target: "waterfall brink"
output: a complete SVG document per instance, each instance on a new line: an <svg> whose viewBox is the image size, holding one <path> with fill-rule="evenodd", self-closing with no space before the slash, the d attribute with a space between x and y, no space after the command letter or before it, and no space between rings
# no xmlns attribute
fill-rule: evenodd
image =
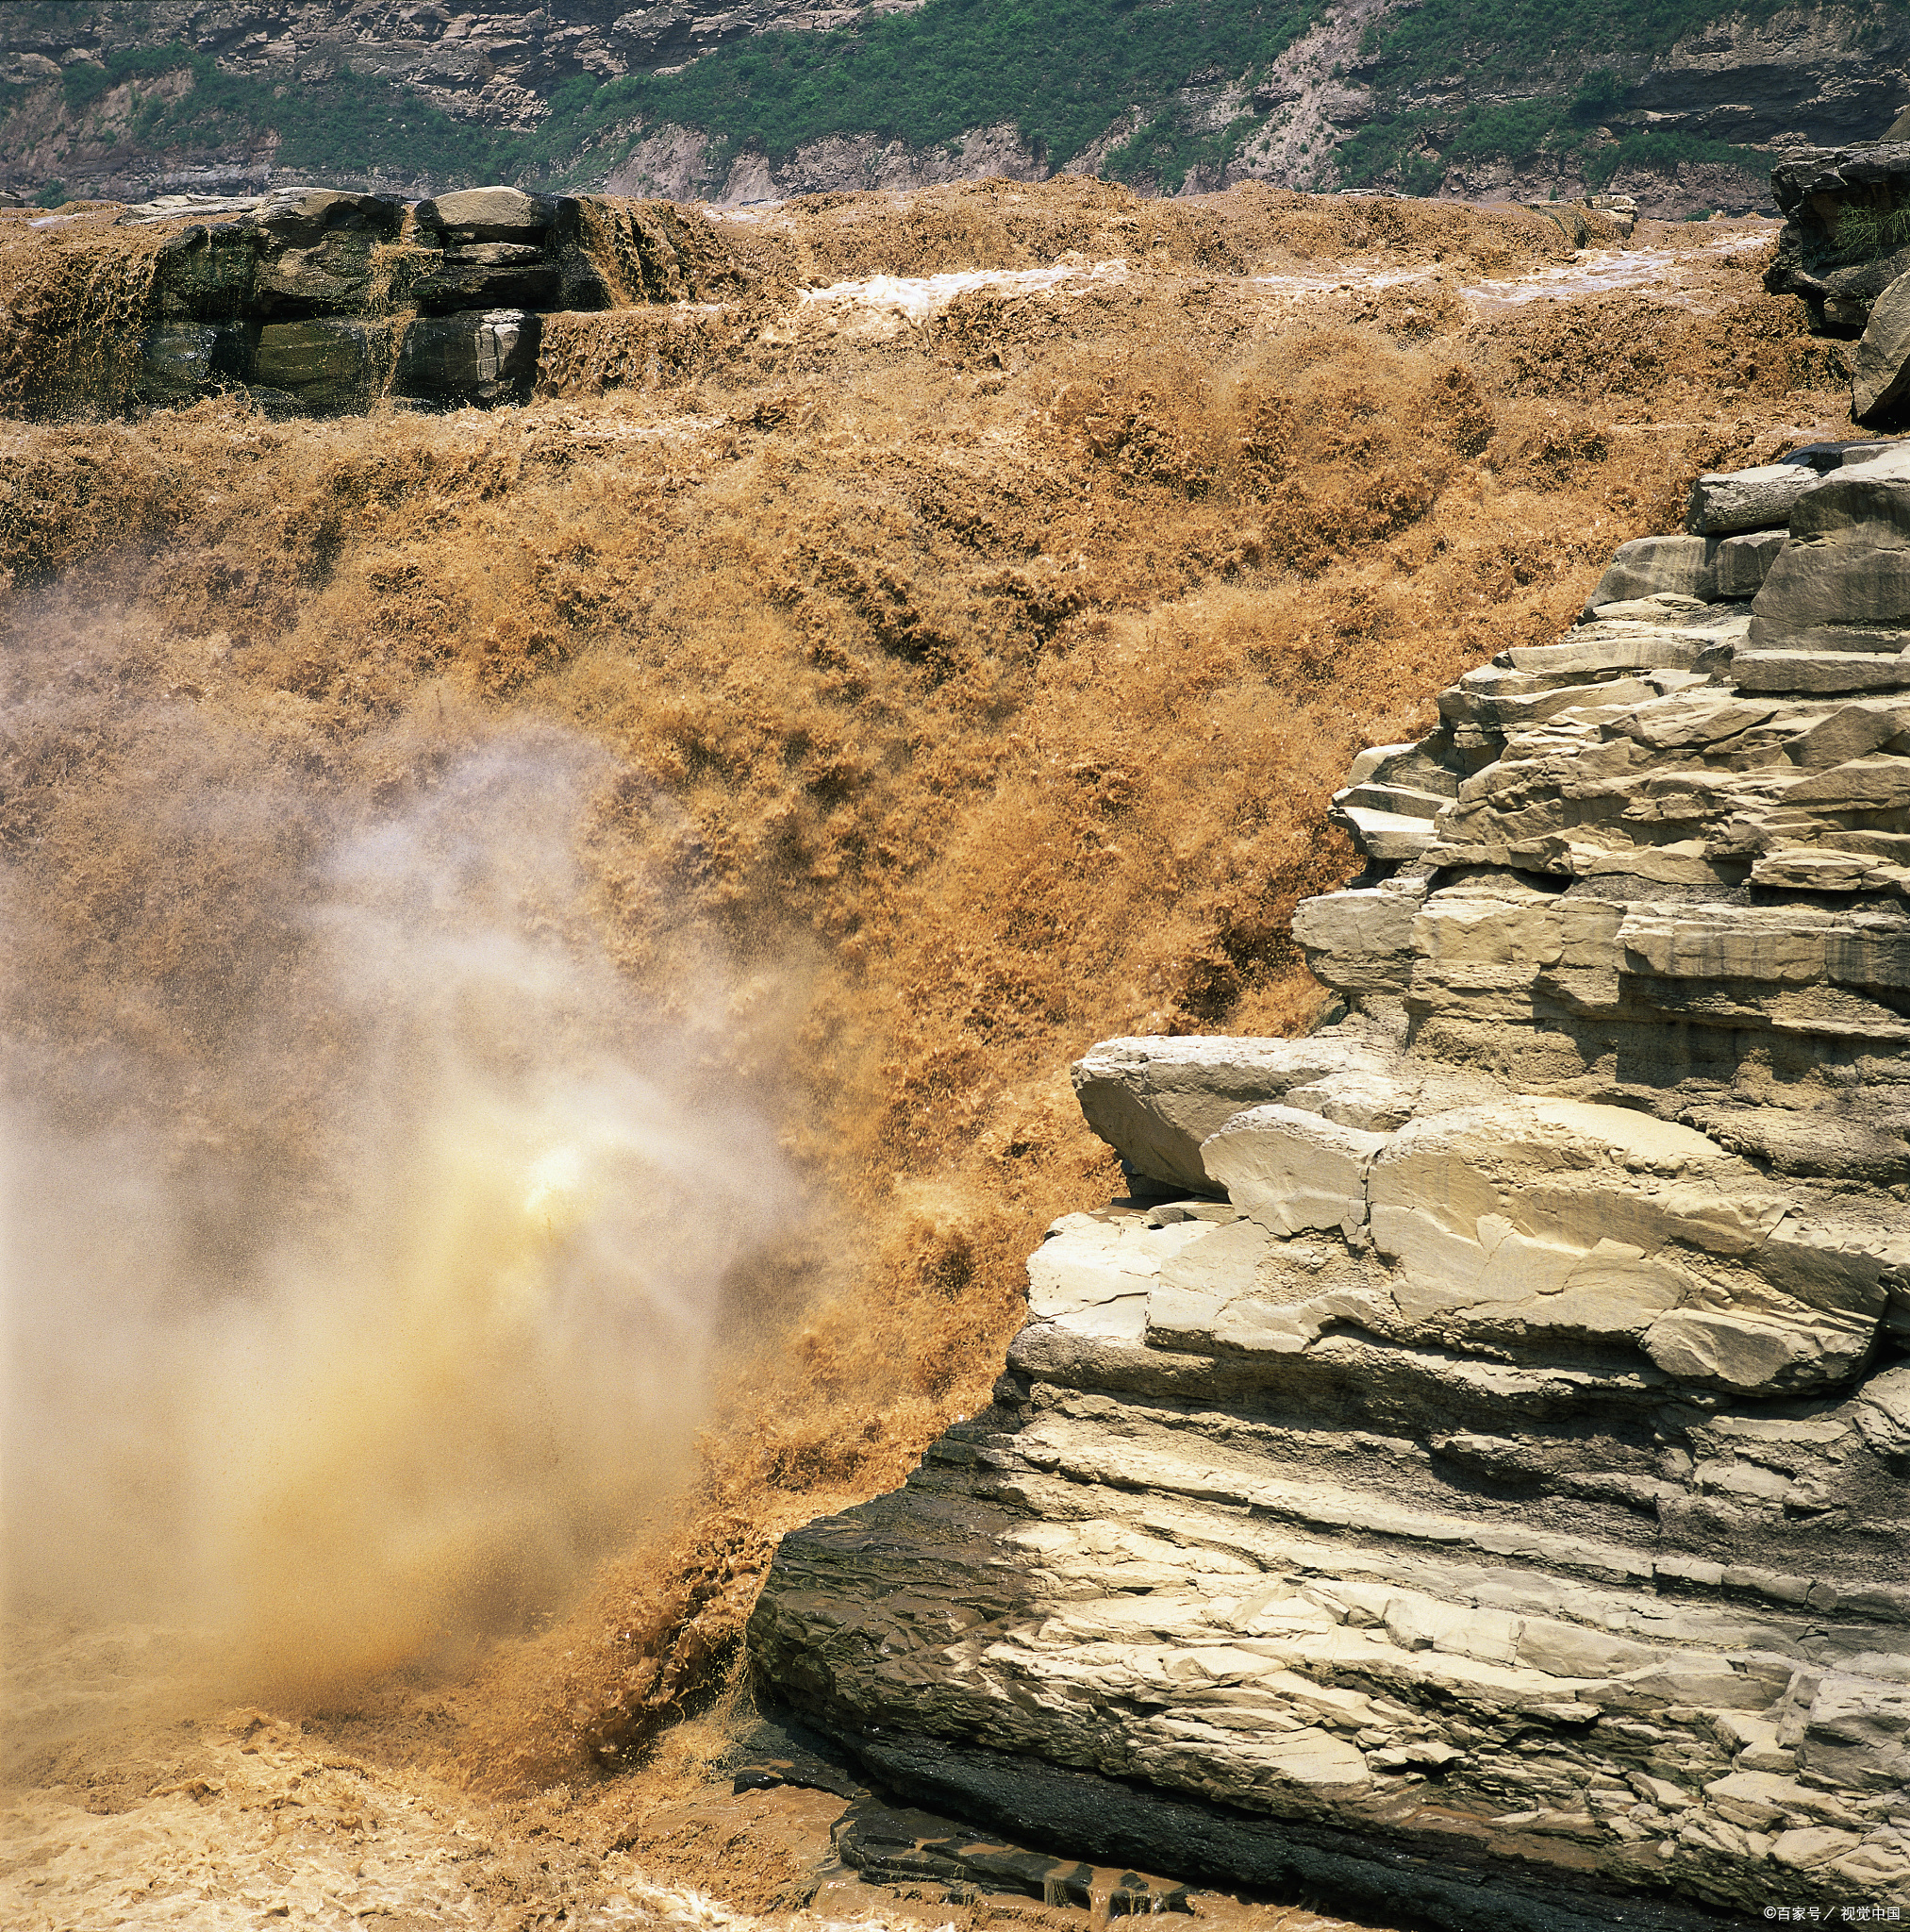
<svg viewBox="0 0 1910 1932"><path fill-rule="evenodd" d="M645 299L640 289L633 291L625 272L625 252L628 244L627 215L623 218L596 196L578 197L579 217L584 247L602 278L615 308L630 308ZM627 231L619 234L620 225Z"/></svg>
<svg viewBox="0 0 1910 1932"><path fill-rule="evenodd" d="M143 336L153 318L155 275L160 238L150 231L112 227L113 209L57 218L68 225L50 231L15 218L0 229L0 285L8 290L0 316L0 410L44 415L115 413L131 399L138 382Z"/></svg>

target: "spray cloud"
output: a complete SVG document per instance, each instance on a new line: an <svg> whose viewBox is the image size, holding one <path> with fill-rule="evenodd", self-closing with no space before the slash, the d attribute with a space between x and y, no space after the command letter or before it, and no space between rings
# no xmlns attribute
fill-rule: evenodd
<svg viewBox="0 0 1910 1932"><path fill-rule="evenodd" d="M11 803L0 923L13 1006L0 1130L6 1364L6 1585L10 1600L219 1628L248 1674L312 1685L525 1618L683 1475L728 1272L797 1213L796 1191L761 1112L706 1050L722 1005L721 974L706 968L663 1018L610 962L587 902L575 839L605 763L573 736L540 727L431 747L393 725L390 741L317 759L308 741L212 719L191 703L128 704L107 667L48 654L13 676L3 752Z"/></svg>

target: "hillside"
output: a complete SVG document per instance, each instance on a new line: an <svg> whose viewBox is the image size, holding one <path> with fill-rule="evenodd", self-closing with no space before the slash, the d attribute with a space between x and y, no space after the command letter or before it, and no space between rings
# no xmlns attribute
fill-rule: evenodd
<svg viewBox="0 0 1910 1932"><path fill-rule="evenodd" d="M0 184L31 201L224 192L309 178L421 192L489 179L740 203L793 192L917 186L991 174L1036 181L1059 172L1097 174L1154 193L1198 192L1249 178L1308 191L1364 186L1470 200L1630 193L1653 215L1765 208L1771 159L1788 147L1877 137L1910 98L1910 13L1891 0L1825 0L1814 6L1682 0L1568 7L1550 0L1226 0L1139 6L1133 0L934 0L861 8L766 0L739 8L679 0L629 9L618 0L555 0L548 8L349 5L348 0L73 5L34 0L0 11Z"/></svg>
<svg viewBox="0 0 1910 1932"><path fill-rule="evenodd" d="M1457 674L1567 626L1618 542L1674 522L1691 475L1850 431L1840 353L1763 287L1764 231L1642 225L1630 251L1579 258L1544 216L1241 189L1172 203L1070 181L822 199L696 220L737 272L724 297L556 317L523 408L277 420L239 392L115 421L10 420L0 441L8 1167L30 1225L9 1378L10 1534L12 1827L29 1846L0 1879L0 1920L75 1932L219 1894L312 1923L626 1924L600 1901L639 1865L764 1910L815 1898L797 1791L744 1796L706 1778L742 1624L782 1531L894 1484L941 1429L987 1402L1042 1227L1120 1184L1067 1091L1066 1062L1108 1034L1301 1033L1326 1005L1288 936L1295 901L1342 883L1358 860L1326 814L1356 747L1419 736ZM89 339L159 237L105 209L43 229L0 214L0 300Z"/></svg>

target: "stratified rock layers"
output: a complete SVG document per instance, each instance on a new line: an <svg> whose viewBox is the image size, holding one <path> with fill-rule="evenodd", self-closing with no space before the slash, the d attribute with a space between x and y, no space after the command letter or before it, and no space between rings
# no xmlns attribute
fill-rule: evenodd
<svg viewBox="0 0 1910 1932"><path fill-rule="evenodd" d="M1803 477L1704 478L1688 537L1635 552L1560 643L1512 653L1447 691L1430 739L1364 754L1335 808L1371 861L1355 888L1303 906L1294 931L1347 1013L1311 1039L1112 1041L1075 1068L1086 1117L1128 1163L1135 1198L1060 1221L1030 1265L1030 1313L988 1408L936 1442L905 1490L786 1538L750 1629L761 1671L892 1786L1076 1851L1195 1877L1304 1884L1454 1928L1695 1924L1766 1904L1882 1903L1910 1896L1910 450L1815 452ZM1761 517L1788 519L1742 569L1711 567Z"/></svg>

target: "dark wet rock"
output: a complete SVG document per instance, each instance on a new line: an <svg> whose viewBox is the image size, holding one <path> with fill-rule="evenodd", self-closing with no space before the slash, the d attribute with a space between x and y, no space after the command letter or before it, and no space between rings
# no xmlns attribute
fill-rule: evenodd
<svg viewBox="0 0 1910 1932"><path fill-rule="evenodd" d="M1883 214L1910 206L1910 141L1893 139L1838 149L1807 149L1786 156L1771 172L1776 202L1786 220L1764 284L1770 292L1797 294L1804 301L1816 328L1854 338L1864 330L1871 306L1892 277L1884 272L1899 250L1875 259L1852 260L1842 226L1849 212Z"/></svg>
<svg viewBox="0 0 1910 1932"><path fill-rule="evenodd" d="M526 399L535 381L541 333L541 316L520 309L492 309L417 318L405 331L392 388L399 394L438 402L488 405Z"/></svg>
<svg viewBox="0 0 1910 1932"><path fill-rule="evenodd" d="M1728 1920L1680 1902L1622 1897L1593 1882L1563 1893L1539 1879L1489 1870L1470 1847L1451 1842L1406 1846L1316 1826L1274 1824L1209 1801L1181 1798L1041 1759L905 1734L858 1739L858 1749L874 1774L922 1802L996 1823L1040 1821L1064 1842L1104 1864L1164 1865L1193 1881L1248 1885L1277 1896L1324 1898L1384 1922L1425 1925L1442 1932L1721 1932ZM1182 1910L1176 1904L1139 1905L1139 1899L1163 1895L1134 1889L1127 1910Z"/></svg>
<svg viewBox="0 0 1910 1932"><path fill-rule="evenodd" d="M263 232L251 225L233 222L210 225L193 224L165 242L155 254L154 292L158 313L167 320L219 321L252 314L258 262L268 244Z"/></svg>
<svg viewBox="0 0 1910 1932"><path fill-rule="evenodd" d="M240 321L219 324L173 323L155 327L141 342L140 399L156 404L188 401L221 386L244 383L252 371L257 325Z"/></svg>
<svg viewBox="0 0 1910 1932"><path fill-rule="evenodd" d="M117 362L131 372L113 402L172 406L237 382L282 397L284 408L325 413L359 407L385 393L433 405L502 403L527 399L537 377L545 314L753 299L760 284L703 217L656 203L539 195L506 187L464 191L410 208L387 196L302 188L277 194L220 201L180 195L127 219L182 224L152 251L150 283L126 291L126 337Z"/></svg>
<svg viewBox="0 0 1910 1932"><path fill-rule="evenodd" d="M833 1830L833 1843L842 1862L874 1883L898 1884L925 1881L955 1889L957 1896L969 1888L994 1892L1016 1892L1050 1905L1088 1907L1091 1903L1092 1872L1086 1864L988 1840L948 1820L921 1811L892 1808L872 1799L855 1805ZM1188 1909L1185 1889L1175 1889L1179 1910Z"/></svg>
<svg viewBox="0 0 1910 1932"><path fill-rule="evenodd" d="M482 308L552 308L558 302L562 280L558 261L541 248L521 244L481 243L445 249L440 265L420 278L413 289L417 299L427 314Z"/></svg>
<svg viewBox="0 0 1910 1932"><path fill-rule="evenodd" d="M249 380L292 396L305 410L317 414L335 414L363 408L383 390L391 364L392 325L330 318L268 325L260 329L252 359Z"/></svg>
<svg viewBox="0 0 1910 1932"><path fill-rule="evenodd" d="M314 192L290 198L283 207L210 225L194 224L162 244L156 258L154 289L160 316L170 320L217 321L237 318L286 321L375 310L386 304L395 265L389 258L402 220L403 206L377 197Z"/></svg>

